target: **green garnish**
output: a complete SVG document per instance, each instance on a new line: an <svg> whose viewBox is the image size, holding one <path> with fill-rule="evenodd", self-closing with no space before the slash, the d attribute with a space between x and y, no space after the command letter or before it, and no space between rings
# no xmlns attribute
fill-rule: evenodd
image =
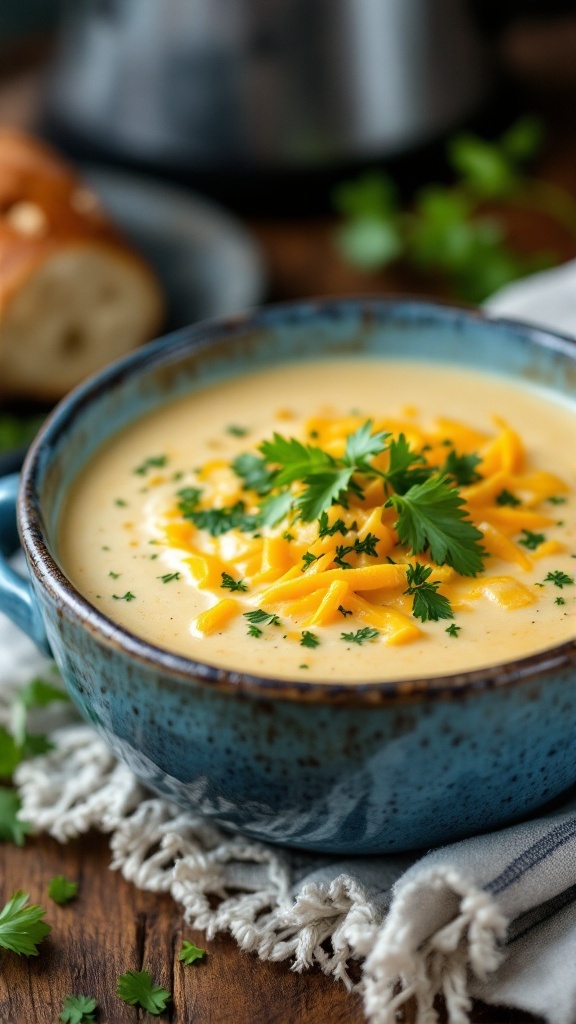
<svg viewBox="0 0 576 1024"><path fill-rule="evenodd" d="M389 444L390 464L385 476L386 482L392 487L397 494L404 494L414 485L423 483L430 476L433 471L426 463L424 456L411 449L403 433L401 433L397 440L392 439Z"/></svg>
<svg viewBox="0 0 576 1024"><path fill-rule="evenodd" d="M480 544L482 535L467 517L467 513L462 507L464 503L458 492L443 475L434 475L422 483L414 486L404 495L392 495L386 503L386 507L393 506L399 515L395 524L401 543L408 545L414 555L429 549L432 559L439 565L446 563L462 575L474 576L482 570L484 551Z"/></svg>
<svg viewBox="0 0 576 1024"><path fill-rule="evenodd" d="M247 428L232 424L227 426L226 431L229 435L237 437L242 437L246 436L249 432Z"/></svg>
<svg viewBox="0 0 576 1024"><path fill-rule="evenodd" d="M565 600L562 596L558 596L555 600L555 604L560 605L565 605L566 601Z"/></svg>
<svg viewBox="0 0 576 1024"><path fill-rule="evenodd" d="M448 455L442 469L443 474L452 478L457 486L468 486L482 479L481 475L475 469L482 461L480 457L473 453L466 455L458 455L454 449L448 453Z"/></svg>
<svg viewBox="0 0 576 1024"><path fill-rule="evenodd" d="M353 611L345 608L341 605L339 605L337 610L342 614L345 619L348 615L353 615Z"/></svg>
<svg viewBox="0 0 576 1024"><path fill-rule="evenodd" d="M268 494L271 490L274 473L267 467L267 459L248 453L239 456L233 460L232 467L234 471L243 481L243 488L254 490L258 495L262 496Z"/></svg>
<svg viewBox="0 0 576 1024"><path fill-rule="evenodd" d="M171 996L169 991L153 984L150 975L147 971L127 971L118 978L117 994L123 1001L131 1005L138 1005L155 1015L162 1013L166 1008Z"/></svg>
<svg viewBox="0 0 576 1024"><path fill-rule="evenodd" d="M264 441L259 448L268 463L276 464L280 467L274 474L273 487L285 487L294 482L304 483L304 489L292 500L303 520L309 522L319 518L335 500L346 501L346 492L350 489L357 495L363 493L352 477L358 473L370 476L377 475L367 460L385 450L385 440L389 435L383 432L371 434L372 423L369 419L355 432L347 437L345 455L337 460L318 447L304 444L294 438L287 439L274 432L273 441Z"/></svg>
<svg viewBox="0 0 576 1024"><path fill-rule="evenodd" d="M238 591L239 592L245 592L248 590L248 586L242 581L244 580L235 581L231 575L226 572L222 572L221 575L222 579L221 588L230 590L232 592Z"/></svg>
<svg viewBox="0 0 576 1024"><path fill-rule="evenodd" d="M496 497L496 504L500 506L507 506L516 507L520 505L521 501L516 496L506 489L503 489Z"/></svg>
<svg viewBox="0 0 576 1024"><path fill-rule="evenodd" d="M149 469L156 468L164 468L167 462L167 455L159 455L146 458L139 466L134 469L134 473L142 476L146 475Z"/></svg>
<svg viewBox="0 0 576 1024"><path fill-rule="evenodd" d="M178 570L174 572L168 573L158 576L157 578L162 580L165 584L170 582L179 580L181 578L181 574Z"/></svg>
<svg viewBox="0 0 576 1024"><path fill-rule="evenodd" d="M281 625L281 621L277 615L273 613L266 613L263 609L259 609L249 612L243 613L245 618L251 623L260 625L261 624L274 625L278 626Z"/></svg>
<svg viewBox="0 0 576 1024"><path fill-rule="evenodd" d="M561 505L566 503L568 499L564 496L558 495L552 495L554 496L549 496L546 500L551 503L555 505Z"/></svg>
<svg viewBox="0 0 576 1024"><path fill-rule="evenodd" d="M48 888L48 895L52 900L58 904L63 905L73 900L77 895L79 886L77 882L68 881L63 875L57 875L51 879Z"/></svg>
<svg viewBox="0 0 576 1024"><path fill-rule="evenodd" d="M447 634L454 638L458 638L458 635L462 627L458 626L454 623L452 623L444 630Z"/></svg>
<svg viewBox="0 0 576 1024"><path fill-rule="evenodd" d="M206 950L200 948L188 940L183 940L182 946L177 959L187 965L189 965L198 960L203 959L206 954Z"/></svg>
<svg viewBox="0 0 576 1024"><path fill-rule="evenodd" d="M120 577L121 573L118 573L111 571L108 574L110 578L117 579Z"/></svg>
<svg viewBox="0 0 576 1024"><path fill-rule="evenodd" d="M565 586L572 585L574 584L574 578L559 570L549 572L545 578L544 582L552 582L553 584L561 589Z"/></svg>
<svg viewBox="0 0 576 1024"><path fill-rule="evenodd" d="M316 561L320 559L321 555L315 555L311 552L308 551L303 554L302 559L304 564L301 571L304 572Z"/></svg>
<svg viewBox="0 0 576 1024"><path fill-rule="evenodd" d="M21 806L21 801L17 790L10 787L0 787L0 842L9 842L20 846L24 845L25 837L30 831L30 826L25 822L20 820L18 816Z"/></svg>
<svg viewBox="0 0 576 1024"><path fill-rule="evenodd" d="M341 639L347 642L351 642L360 645L366 641L373 639L379 635L379 630L368 627L359 628L355 633L341 633Z"/></svg>
<svg viewBox="0 0 576 1024"><path fill-rule="evenodd" d="M544 534L534 532L524 529L522 531L522 535L519 539L519 543L521 544L530 550L536 550L546 539Z"/></svg>
<svg viewBox="0 0 576 1024"><path fill-rule="evenodd" d="M192 521L197 528L207 530L212 536L217 537L233 529L238 529L243 532L254 532L259 524L258 517L246 513L244 501L239 501L232 505L218 509L202 510L190 509L186 503L178 505L184 518Z"/></svg>
<svg viewBox="0 0 576 1024"><path fill-rule="evenodd" d="M353 552L357 554L366 554L373 557L377 557L375 546L378 543L379 539L376 535L369 533L361 542L357 537L352 545L340 545L336 547L335 554L334 563L345 570L353 567L349 562L344 561L345 556Z"/></svg>
<svg viewBox="0 0 576 1024"><path fill-rule="evenodd" d="M343 536L350 532L349 529L341 518L336 519L332 526L328 526L328 515L326 511L323 511L319 518L319 531L318 535L320 539L325 536L333 536L337 533L339 533Z"/></svg>
<svg viewBox="0 0 576 1024"><path fill-rule="evenodd" d="M121 596L113 594L112 597L116 600L124 600L128 602L136 599L136 596L132 592L128 590L125 594Z"/></svg>
<svg viewBox="0 0 576 1024"><path fill-rule="evenodd" d="M58 1019L66 1024L93 1024L96 1019L94 1015L97 1005L96 1001L93 997L69 995L64 998L63 1008Z"/></svg>
<svg viewBox="0 0 576 1024"><path fill-rule="evenodd" d="M38 955L38 945L51 930L51 926L43 920L46 912L41 906L33 904L26 906L30 896L21 890L17 890L0 912L0 946L20 955L33 956Z"/></svg>
<svg viewBox="0 0 576 1024"><path fill-rule="evenodd" d="M178 508L183 518L189 518L196 510L202 495L201 489L194 487L186 487L181 489L176 493L179 499ZM153 544L153 541L148 542Z"/></svg>
<svg viewBox="0 0 576 1024"><path fill-rule="evenodd" d="M127 507L127 503L124 499L119 498L115 499L114 504L119 507Z"/></svg>
<svg viewBox="0 0 576 1024"><path fill-rule="evenodd" d="M320 640L317 635L308 630L304 630L301 635L300 645L305 647L312 648L319 646Z"/></svg>
<svg viewBox="0 0 576 1024"><path fill-rule="evenodd" d="M426 582L433 571L430 567L418 562L414 566L408 565L406 571L406 578L408 586L404 593L413 596L413 605L412 614L423 622L449 618L453 618L453 613L448 600L445 596L437 593L439 582L432 583Z"/></svg>
<svg viewBox="0 0 576 1024"><path fill-rule="evenodd" d="M263 635L263 630L262 630L254 624L250 624L246 634L254 638L258 638Z"/></svg>

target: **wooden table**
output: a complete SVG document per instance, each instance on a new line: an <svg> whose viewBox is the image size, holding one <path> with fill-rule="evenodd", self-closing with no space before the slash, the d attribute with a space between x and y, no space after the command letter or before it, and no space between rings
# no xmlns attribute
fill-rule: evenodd
<svg viewBox="0 0 576 1024"><path fill-rule="evenodd" d="M36 960L5 955L0 960L0 1024L55 1024L66 993L91 994L98 1000L100 1024L122 1024L137 1021L168 1020L180 1024L362 1024L362 1001L316 970L300 976L289 971L289 965L264 963L239 951L231 939L224 936L207 943L201 934L182 925L180 908L168 897L142 893L108 870L109 856L106 837L92 834L64 847L45 837L29 841L23 849L0 844L0 905L16 888L24 888L34 901L47 905L53 930ZM333 244L333 220L300 222L253 222L249 224L263 247L270 270L270 298L281 299L324 294L423 291L424 283L395 272L362 276L342 263ZM548 106L549 139L539 173L576 193L576 137L572 132L575 102ZM125 1005L114 995L118 976L126 969L148 969L156 982L174 993L170 1012L159 1018ZM564 259L576 255L576 243L544 217L524 209L510 216L511 235L528 251L543 247L555 248ZM0 122L25 123L34 101L34 81L24 75L9 83L0 94ZM80 882L79 898L62 909L45 899L48 880L57 873ZM493 1024L528 1022L527 1015L476 1004L472 1021ZM183 935L209 950L206 960L185 968L176 960ZM408 1024L412 1014L409 1006L404 1020Z"/></svg>

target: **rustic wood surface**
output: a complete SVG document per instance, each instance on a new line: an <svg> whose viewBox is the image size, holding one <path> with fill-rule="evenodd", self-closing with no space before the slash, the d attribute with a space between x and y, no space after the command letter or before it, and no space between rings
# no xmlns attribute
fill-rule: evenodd
<svg viewBox="0 0 576 1024"><path fill-rule="evenodd" d="M0 958L0 1024L56 1024L65 994L88 994L98 999L98 1024L127 1024L138 1021L166 1020L182 1024L362 1024L362 1000L317 971L298 976L285 964L262 963L251 955L241 953L229 937L223 936L207 943L203 936L182 924L181 910L169 897L140 892L110 870L107 838L93 834L64 846L48 838L29 840L24 849L0 844L0 907L15 889L22 888L48 909L47 917L53 928L37 959L4 954ZM342 264L333 244L332 220L301 222L252 222L250 226L263 247L270 270L270 298L281 299L320 294L414 292L430 291L430 283L397 274L361 275ZM564 186L576 195L576 138L571 130L574 120L574 102L557 103L553 94L545 107L550 137L539 168L541 175ZM118 975L127 969L148 969L154 980L174 993L170 1011L158 1018L124 1004L115 994ZM546 218L525 209L509 219L513 237L529 252L541 247L554 248L564 259L576 255L576 243ZM0 123L30 123L38 86L29 71L11 78L0 90ZM57 873L80 883L78 899L64 908L53 904L46 896L48 881ZM506 1009L475 1004L472 1019L477 1024L518 1024L535 1019ZM204 961L185 967L177 961L177 954L184 936L209 951ZM404 1020L410 1024L410 1006Z"/></svg>

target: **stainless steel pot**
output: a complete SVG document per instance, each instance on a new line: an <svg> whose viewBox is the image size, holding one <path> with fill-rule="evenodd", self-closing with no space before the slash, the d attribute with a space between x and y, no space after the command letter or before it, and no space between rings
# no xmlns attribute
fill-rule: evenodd
<svg viewBox="0 0 576 1024"><path fill-rule="evenodd" d="M297 170L329 167L339 163L396 155L435 138L473 112L487 94L487 56L471 21L466 0L70 0L64 21L60 46L48 92L47 111L64 129L121 157L198 170Z"/></svg>

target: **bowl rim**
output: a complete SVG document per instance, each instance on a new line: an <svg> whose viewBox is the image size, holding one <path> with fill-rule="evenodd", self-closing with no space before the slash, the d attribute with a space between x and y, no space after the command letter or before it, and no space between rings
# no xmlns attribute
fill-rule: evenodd
<svg viewBox="0 0 576 1024"><path fill-rule="evenodd" d="M576 638L523 658L457 673L386 681L371 680L354 684L336 681L279 679L220 668L166 650L139 637L115 622L84 598L56 563L45 538L37 486L43 448L54 445L73 423L76 414L110 388L120 384L128 374L177 361L184 352L211 348L215 340L232 340L246 329L264 326L295 315L322 316L333 310L349 309L370 318L371 309L426 319L474 322L498 325L522 335L528 341L565 354L576 363L576 338L518 319L491 316L488 312L434 299L400 296L361 295L326 297L274 303L233 315L204 320L169 333L119 359L75 388L58 404L41 427L28 452L23 465L17 506L20 535L29 567L41 589L47 592L60 612L95 634L99 642L184 685L201 685L250 697L327 704L342 704L365 707L446 698L530 682L535 683L548 672L564 669L576 662Z"/></svg>

